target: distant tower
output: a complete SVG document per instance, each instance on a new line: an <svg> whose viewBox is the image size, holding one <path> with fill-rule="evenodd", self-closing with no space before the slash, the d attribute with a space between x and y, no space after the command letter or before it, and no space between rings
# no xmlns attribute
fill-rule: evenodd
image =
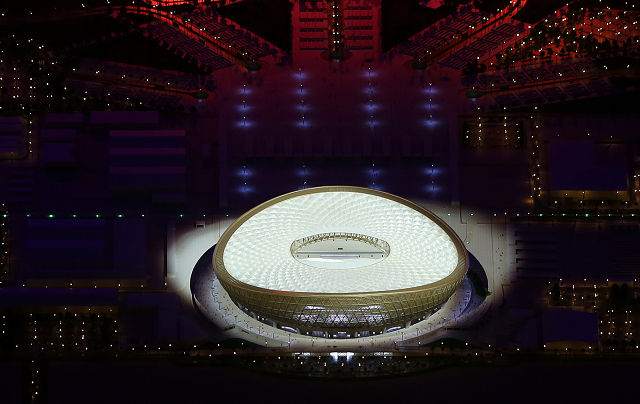
<svg viewBox="0 0 640 404"><path fill-rule="evenodd" d="M327 39L328 35L327 24L327 1L306 1L292 0L292 52L300 51L317 50L323 51L327 49Z"/></svg>
<svg viewBox="0 0 640 404"><path fill-rule="evenodd" d="M379 59L382 55L380 30L381 22L381 0L348 0L306 1L292 0L292 48L294 52L313 50L325 51L338 55L346 50L353 51L365 51L365 59Z"/></svg>
<svg viewBox="0 0 640 404"><path fill-rule="evenodd" d="M344 0L331 0L327 2L327 15L328 37L328 43L329 57L332 59L344 59L345 41L345 28L346 30L344 19Z"/></svg>
<svg viewBox="0 0 640 404"><path fill-rule="evenodd" d="M344 3L344 32L346 49L351 51L362 50L377 58L382 55L380 27L381 29L381 0L342 0Z"/></svg>

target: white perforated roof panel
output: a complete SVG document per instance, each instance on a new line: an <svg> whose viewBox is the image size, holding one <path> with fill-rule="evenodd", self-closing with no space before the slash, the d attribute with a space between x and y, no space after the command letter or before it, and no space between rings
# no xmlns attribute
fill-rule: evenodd
<svg viewBox="0 0 640 404"><path fill-rule="evenodd" d="M262 288L283 291L315 293L356 293L395 290L421 286L441 280L454 271L458 262L457 250L449 235L436 223L418 211L395 201L380 196L354 192L320 192L290 198L268 207L246 220L230 237L224 249L223 259L226 270L234 278L247 284ZM361 229L363 234L372 233L386 241L390 246L390 255L376 264L358 268L330 270L303 264L293 257L290 250L292 242L302 236L333 227Z"/></svg>

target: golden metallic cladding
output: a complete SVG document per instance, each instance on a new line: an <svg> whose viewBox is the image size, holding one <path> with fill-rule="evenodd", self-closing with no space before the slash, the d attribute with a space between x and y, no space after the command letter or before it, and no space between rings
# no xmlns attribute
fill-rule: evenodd
<svg viewBox="0 0 640 404"><path fill-rule="evenodd" d="M428 210L410 201L388 193L372 189L346 186L326 186L295 191L269 200L248 211L235 221L225 232L217 244L213 257L214 268L222 285L232 298L258 315L276 321L281 324L307 330L318 329L326 330L349 329L373 329L403 324L429 314L448 299L461 283L468 267L468 255L463 243L457 235L445 222ZM458 255L458 263L452 273L439 281L416 287L402 289L360 293L316 293L281 291L257 287L237 280L226 271L223 259L225 246L235 231L251 217L269 207L288 199L300 196L328 192L348 192L369 194L390 200L406 206L422 214L438 225L450 238L454 244Z"/></svg>

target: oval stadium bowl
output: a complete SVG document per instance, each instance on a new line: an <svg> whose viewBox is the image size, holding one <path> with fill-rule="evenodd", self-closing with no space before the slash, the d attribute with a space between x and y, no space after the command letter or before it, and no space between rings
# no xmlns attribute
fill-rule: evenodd
<svg viewBox="0 0 640 404"><path fill-rule="evenodd" d="M412 202L384 192L366 188L343 186L328 186L295 191L267 201L245 213L226 230L216 246L213 256L213 266L221 284L236 304L246 311L298 332L320 334L357 331L381 332L425 319L440 308L460 285L467 271L469 259L462 241L450 227L430 211Z"/></svg>

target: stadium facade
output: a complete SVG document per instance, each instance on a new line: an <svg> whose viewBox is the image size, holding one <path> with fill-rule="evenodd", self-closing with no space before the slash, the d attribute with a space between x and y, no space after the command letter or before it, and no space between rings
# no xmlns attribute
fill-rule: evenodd
<svg viewBox="0 0 640 404"><path fill-rule="evenodd" d="M305 335L320 337L359 337L377 334L409 326L427 318L444 304L460 285L467 271L469 260L464 244L452 229L433 213L412 202L384 192L366 188L339 186L331 186L299 190L274 198L246 212L225 231L214 250L213 267L220 283L236 305L246 313L264 323Z"/></svg>

